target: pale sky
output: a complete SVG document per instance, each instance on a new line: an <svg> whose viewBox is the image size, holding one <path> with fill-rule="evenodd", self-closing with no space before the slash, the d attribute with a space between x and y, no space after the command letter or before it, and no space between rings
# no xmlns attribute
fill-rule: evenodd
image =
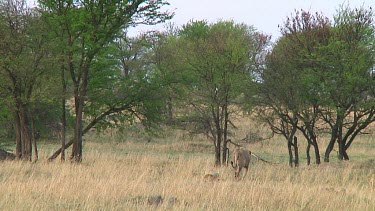
<svg viewBox="0 0 375 211"><path fill-rule="evenodd" d="M295 9L299 10L302 9L313 12L322 12L323 14L331 19L335 13L340 4L348 4L352 8L361 7L359 6L372 7L375 11L375 0L169 0L170 6L165 9L175 12L175 17L170 21L179 26L185 24L191 20L206 20L212 23L221 20L232 20L239 23L244 23L249 25L253 25L256 29L272 36L272 40L276 40L280 35L278 28L278 24L282 25L286 19L286 17L291 15ZM164 25L162 25L148 27L142 26L128 30L131 36L137 35L138 33L153 29L162 30Z"/></svg>

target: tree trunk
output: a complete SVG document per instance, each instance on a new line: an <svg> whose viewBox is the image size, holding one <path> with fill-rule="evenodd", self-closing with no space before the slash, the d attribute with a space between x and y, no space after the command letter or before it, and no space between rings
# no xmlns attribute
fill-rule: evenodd
<svg viewBox="0 0 375 211"><path fill-rule="evenodd" d="M82 133L82 137L85 134L92 128L103 118L111 113L110 111L106 112L105 112L99 117L90 122L83 130ZM53 155L48 158L48 162L49 162L55 159L61 152L69 147L73 144L74 140L72 139L67 143L56 151Z"/></svg>
<svg viewBox="0 0 375 211"><path fill-rule="evenodd" d="M16 157L17 159L21 159L22 157L22 139L21 124L19 108L18 106L17 109L14 113L15 126L16 138Z"/></svg>
<svg viewBox="0 0 375 211"><path fill-rule="evenodd" d="M33 140L34 144L34 148L35 158L34 162L38 161L38 157L39 159L38 155L37 142L37 137L36 139L35 134L33 134L33 138L34 142Z"/></svg>
<svg viewBox="0 0 375 211"><path fill-rule="evenodd" d="M23 104L21 107L21 121L22 135L21 135L24 148L22 158L25 160L31 161L32 157L32 146L31 135L31 131L29 127L29 123L28 112L26 106Z"/></svg>
<svg viewBox="0 0 375 211"><path fill-rule="evenodd" d="M65 77L65 68L62 64L61 69L61 75L62 89L61 110L62 108L61 125L61 132L60 130L61 136L60 135L61 140L61 161L65 161L65 151L66 133L66 99L67 87ZM63 64L63 61L60 62Z"/></svg>
<svg viewBox="0 0 375 211"><path fill-rule="evenodd" d="M288 143L289 160L289 163L290 167L293 167L293 157L292 146L292 142L291 138L289 138Z"/></svg>
<svg viewBox="0 0 375 211"><path fill-rule="evenodd" d="M38 157L37 142L37 138L35 132L35 122L33 117L30 113L31 125L31 131L32 135L31 133L32 140L34 147L34 152L35 156L34 154L35 157L34 162L37 162L38 161Z"/></svg>
<svg viewBox="0 0 375 211"><path fill-rule="evenodd" d="M223 147L222 158L223 162L222 163L226 165L228 165L227 155L228 157L227 152L228 147L227 145L227 141L224 137L223 143Z"/></svg>
<svg viewBox="0 0 375 211"><path fill-rule="evenodd" d="M318 166L321 162L320 161L320 154L318 144L316 140L316 138L314 135L312 142L313 142L314 151L315 153L316 163Z"/></svg>
<svg viewBox="0 0 375 211"><path fill-rule="evenodd" d="M80 97L77 101L76 116L75 126L74 135L74 140L73 144L71 160L78 163L82 162L82 128L83 108L83 101Z"/></svg>
<svg viewBox="0 0 375 211"><path fill-rule="evenodd" d="M82 80L80 85L79 80L75 85L75 93L74 91L75 97L75 103L76 117L74 133L74 140L73 144L72 151L71 161L78 163L82 162L82 140L83 142L82 135L83 137L82 128L84 102L86 94L88 83L88 81L89 65L92 59L92 57L88 57L84 68L79 71L83 74Z"/></svg>
<svg viewBox="0 0 375 211"><path fill-rule="evenodd" d="M308 140L308 144L306 150L307 161L307 165L310 165L311 164L311 160L310 153L311 144Z"/></svg>
<svg viewBox="0 0 375 211"><path fill-rule="evenodd" d="M337 111L336 123L337 127L337 139L339 147L339 153L338 158L339 160L343 160L344 158L343 159L345 148L345 143L343 141L343 116L340 111Z"/></svg>
<svg viewBox="0 0 375 211"><path fill-rule="evenodd" d="M221 154L220 156L221 152L221 149L219 141L217 141L217 143L215 147L215 166L220 166L221 164Z"/></svg>
<svg viewBox="0 0 375 211"><path fill-rule="evenodd" d="M343 157L345 149L345 144L343 143L342 136L342 127L339 126L338 133L338 139L337 139L339 147L339 154L338 156L339 160L343 160Z"/></svg>
<svg viewBox="0 0 375 211"><path fill-rule="evenodd" d="M61 131L60 129L61 137L61 161L65 161L65 151L66 133L66 111L65 98L64 96L61 103L62 107L61 125Z"/></svg>
<svg viewBox="0 0 375 211"><path fill-rule="evenodd" d="M339 140L338 142L339 146L338 159L340 160L344 160L344 148L342 142L342 140Z"/></svg>
<svg viewBox="0 0 375 211"><path fill-rule="evenodd" d="M298 167L299 165L299 158L298 147L297 138L298 137L294 136L294 142L293 144L294 148L295 160L294 164L295 162L295 167Z"/></svg>
<svg viewBox="0 0 375 211"><path fill-rule="evenodd" d="M324 158L324 162L329 162L329 160L330 154L333 149L335 143L337 139L336 135L335 134L331 134L331 138L329 143L326 149Z"/></svg>
<svg viewBox="0 0 375 211"><path fill-rule="evenodd" d="M221 164L221 148L222 136L222 132L220 122L220 110L218 105L216 108L216 111L214 108L213 111L212 111L214 119L216 132L216 144L215 161L215 166L220 166Z"/></svg>
<svg viewBox="0 0 375 211"><path fill-rule="evenodd" d="M228 121L229 116L227 108L227 106L225 106L225 112L224 110L225 114L224 125L223 136L224 134L223 143L223 161L222 163L226 165L228 165L227 153L228 149L227 142L228 142L227 138L228 134L228 123L229 119Z"/></svg>

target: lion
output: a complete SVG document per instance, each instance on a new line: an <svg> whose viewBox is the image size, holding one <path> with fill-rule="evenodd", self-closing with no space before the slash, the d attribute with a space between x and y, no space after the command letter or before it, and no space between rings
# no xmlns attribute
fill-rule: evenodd
<svg viewBox="0 0 375 211"><path fill-rule="evenodd" d="M209 173L204 176L204 179L208 181L218 181L220 180L219 173L215 173L217 172L213 173Z"/></svg>
<svg viewBox="0 0 375 211"><path fill-rule="evenodd" d="M241 147L238 147L233 150L233 161L231 161L231 164L232 166L235 170L235 178L239 178L242 168L245 168L245 173L243 177L245 177L247 174L248 169L250 162L251 153L250 151L246 149Z"/></svg>

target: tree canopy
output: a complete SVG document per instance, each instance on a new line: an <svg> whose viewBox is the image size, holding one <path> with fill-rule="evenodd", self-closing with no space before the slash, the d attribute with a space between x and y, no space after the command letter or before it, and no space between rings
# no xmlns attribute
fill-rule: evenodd
<svg viewBox="0 0 375 211"><path fill-rule="evenodd" d="M275 132L283 134L291 142L296 129L302 132L308 143L308 147L314 146L316 158L316 163L320 164L320 157L317 136L323 132L325 127L330 128L331 139L325 154L325 161L329 161L329 155L336 140L339 145L339 159L349 159L346 151L356 136L372 122L374 122L374 100L372 92L374 85L373 69L374 65L374 41L375 35L372 11L363 8L353 9L343 7L338 12L333 22L319 13L314 14L304 11L296 11L295 15L287 20L282 28L283 37L278 40L267 60L267 67L263 73L263 84L260 92L263 118L268 122ZM325 122L324 126L318 122ZM280 119L275 119L276 115Z"/></svg>
<svg viewBox="0 0 375 211"><path fill-rule="evenodd" d="M226 155L227 141L230 130L230 127L234 126L231 120L239 111L244 102L244 89L250 90L254 83L255 57L260 55L265 48L268 41L268 37L263 35L255 30L252 26L248 26L244 24L237 24L232 21L220 21L216 23L210 24L205 21L192 21L185 25L174 34L168 38L169 45L164 44L162 48L158 49L158 52L164 52L168 50L172 50L173 54L164 55L161 63L160 70L166 75L172 76L175 83L171 83L171 88L177 92L171 94L171 100L179 105L180 111L177 115L179 124L182 124L184 128L194 133L199 133L207 135L213 142L215 149L215 160L217 165L226 162ZM178 66L171 64L170 61L177 62ZM260 43L259 36L264 39Z"/></svg>

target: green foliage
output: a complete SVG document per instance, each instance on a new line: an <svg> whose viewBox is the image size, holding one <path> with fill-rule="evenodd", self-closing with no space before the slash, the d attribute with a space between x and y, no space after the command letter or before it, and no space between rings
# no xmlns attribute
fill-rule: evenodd
<svg viewBox="0 0 375 211"><path fill-rule="evenodd" d="M240 109L244 104L244 93L248 94L250 90L254 88L254 72L257 66L257 59L264 50L269 38L255 31L253 27L242 24L237 24L232 21L221 21L211 24L205 21L192 21L183 26L179 31L162 36L156 49L157 68L165 82L169 95L169 115L174 114L174 122L193 133L203 133L213 140L216 152L216 156L220 155L222 141L227 139L231 126L231 119L235 117ZM221 164L220 156L216 158L216 163ZM173 105L174 110L170 109Z"/></svg>
<svg viewBox="0 0 375 211"><path fill-rule="evenodd" d="M250 70L251 61L249 56L256 50L252 48L255 42L255 32L252 28L245 25L222 21L211 25L204 25L204 22L192 22L184 26L181 32L181 45L179 55L181 55L181 59L184 63L184 74L188 76L187 80L185 84L186 88L192 92L201 92L202 99L212 100L217 97L218 102L223 102L230 95L232 100L242 93L241 88L245 87L254 80Z"/></svg>
<svg viewBox="0 0 375 211"><path fill-rule="evenodd" d="M163 92L163 87L160 86L160 80L152 70L151 66L147 65L148 53L150 45L144 40L144 36L139 38L130 40L125 44L133 47L137 45L144 47L138 47L136 52L134 48L125 49L118 45L122 43L114 43L104 49L97 59L92 62L91 77L89 84L89 88L85 110L87 124L100 117L95 128L102 130L111 127L121 128L140 122L144 125L147 130L158 125L154 124L161 121L161 109L164 108L165 98ZM125 74L122 69L127 69ZM130 49L134 51L126 51ZM101 116L106 113L108 115Z"/></svg>
<svg viewBox="0 0 375 211"><path fill-rule="evenodd" d="M43 115L48 111L52 111L56 105L53 98L57 88L56 83L56 76L53 71L55 59L53 58L51 49L54 45L48 38L48 34L46 26L38 11L28 8L25 1L13 0L9 0L0 2L0 38L0 95L2 99L0 107L1 138L15 140L17 134L21 134L20 138L17 142L17 149L16 153L24 155L20 150L21 140L25 146L31 142L26 138L30 136L32 123L35 123L35 129L39 131L47 131L47 125L55 120L54 112L50 112L49 115ZM20 127L16 127L17 123L26 128L22 132ZM17 117L24 118L22 123ZM21 110L26 111L21 114Z"/></svg>
<svg viewBox="0 0 375 211"><path fill-rule="evenodd" d="M353 105L359 106L363 100L363 95L368 93L373 88L374 80L371 76L371 71L375 64L374 56L375 46L374 47L375 35L374 26L372 20L373 15L372 11L363 9L363 8L352 10L342 7L335 19L335 25L332 31L332 35L328 45L322 46L319 52L321 56L320 61L326 66L326 70L323 74L326 91L330 93L331 106L347 109Z"/></svg>
<svg viewBox="0 0 375 211"><path fill-rule="evenodd" d="M122 123L132 123L138 120L150 119L154 116L148 114L153 105L156 111L157 105L150 102L152 98L148 95L144 94L145 90L149 95L149 77L147 71L136 73L137 77L123 79L116 67L121 61L126 67L131 60L124 61L122 56L127 56L129 52L121 52L121 48L113 44L123 37L123 33L130 25L145 24L155 24L170 19L174 14L161 11L161 7L169 4L163 0L103 1L90 1L38 0L44 19L52 29L50 37L57 42L56 55L58 59L61 75L70 74L70 83L66 83L65 75L61 77L62 83L68 85L67 90L62 91L62 96L66 99L71 96L64 92L71 91L74 102L73 108L75 116L74 129L73 158L79 162L82 156L82 135L94 126L101 129ZM129 42L125 40L125 45Z"/></svg>
<svg viewBox="0 0 375 211"><path fill-rule="evenodd" d="M347 156L345 151L350 145L358 133L367 127L369 123L374 121L374 109L373 90L375 82L372 71L375 65L374 48L375 35L372 11L363 8L357 9L341 8L338 13L332 25L328 19L318 13L314 15L304 11L297 11L294 17L288 18L282 30L283 37L278 40L271 54L267 58L267 67L263 73L263 82L261 86L260 103L263 107L262 117L268 122L275 131L289 137L291 127L286 127L286 125L292 126L296 116L300 123L295 125L305 136L309 143L315 143L314 139L319 132L318 120L323 120L331 130L331 141L327 149L326 156L328 156L336 140L339 142L340 156ZM281 123L275 120L275 115L281 119Z"/></svg>

